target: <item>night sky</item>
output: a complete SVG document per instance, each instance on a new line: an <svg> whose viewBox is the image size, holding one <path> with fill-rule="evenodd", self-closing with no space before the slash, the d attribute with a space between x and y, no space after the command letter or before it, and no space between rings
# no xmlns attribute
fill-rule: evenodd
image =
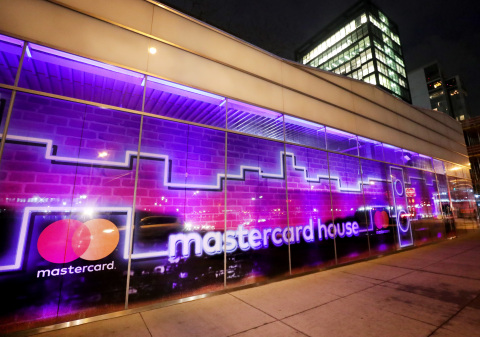
<svg viewBox="0 0 480 337"><path fill-rule="evenodd" d="M407 72L437 60L440 64L446 76L459 75L468 93L467 99L471 116L480 115L480 68L479 64L480 46L480 1L468 0L433 1L429 0L372 0L390 19L398 24ZM160 2L170 6L281 57L294 60L294 51L307 40L356 2L356 0L337 0L333 1L319 0L204 0L165 0Z"/></svg>

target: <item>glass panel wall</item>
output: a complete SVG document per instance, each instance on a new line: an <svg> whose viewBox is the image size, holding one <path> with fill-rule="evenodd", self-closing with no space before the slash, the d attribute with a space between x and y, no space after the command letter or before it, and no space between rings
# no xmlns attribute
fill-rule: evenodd
<svg viewBox="0 0 480 337"><path fill-rule="evenodd" d="M471 184L465 167L451 164L397 147L185 86L29 43L5 140L0 166L0 285L9 289L0 305L0 325L3 332L31 328L204 293L327 267L439 239L477 226ZM10 85L17 72L23 41L1 37L0 50L4 57L1 66L0 86ZM0 128L4 129L12 92L3 87L0 91ZM25 88L37 90L37 94L26 93Z"/></svg>

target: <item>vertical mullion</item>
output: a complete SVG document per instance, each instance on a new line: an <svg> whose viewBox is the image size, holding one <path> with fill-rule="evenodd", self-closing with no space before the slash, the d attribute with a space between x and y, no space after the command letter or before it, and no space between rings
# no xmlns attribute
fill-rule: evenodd
<svg viewBox="0 0 480 337"><path fill-rule="evenodd" d="M140 160L141 143L142 137L143 125L144 115L141 114L139 135L137 151L135 176L134 189L132 208L131 224L129 236L129 251L127 273L127 277L125 299L125 309L128 309L129 292L130 280L132 258L133 240L133 236L135 225L135 212L137 191ZM146 92L147 81L147 77L145 74L145 83L143 92L142 105L142 112L144 112Z"/></svg>

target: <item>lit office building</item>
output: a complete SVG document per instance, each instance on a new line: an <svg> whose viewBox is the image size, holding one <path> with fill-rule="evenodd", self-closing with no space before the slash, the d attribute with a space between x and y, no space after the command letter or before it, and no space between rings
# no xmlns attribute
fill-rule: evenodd
<svg viewBox="0 0 480 337"><path fill-rule="evenodd" d="M456 234L451 222L455 219L457 235L475 226L472 213L474 204L463 133L458 123L443 113L418 109L370 84L284 60L154 1L126 0L119 2L17 0L4 2L0 17L0 219L0 286L4 290L0 304L0 332L38 328L53 329L124 314L126 309L142 310L213 293L320 270L437 241Z"/></svg>
<svg viewBox="0 0 480 337"><path fill-rule="evenodd" d="M360 1L340 16L299 48L296 53L296 60L302 64L336 73L377 85L405 101L410 102L410 96L400 40L397 25L392 21L378 8L369 1Z"/></svg>
<svg viewBox="0 0 480 337"><path fill-rule="evenodd" d="M447 77L444 75L439 63L435 62L424 67L419 68L408 73L408 78L411 90L412 100L412 104L424 108L443 112L459 121L462 121L470 118L466 101L467 93L459 77L460 76Z"/></svg>

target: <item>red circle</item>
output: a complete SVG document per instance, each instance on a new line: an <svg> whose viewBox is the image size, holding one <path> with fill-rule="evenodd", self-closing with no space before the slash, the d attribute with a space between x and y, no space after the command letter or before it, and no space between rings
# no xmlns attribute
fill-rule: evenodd
<svg viewBox="0 0 480 337"><path fill-rule="evenodd" d="M376 211L374 215L374 222L376 226L378 229L387 228L388 226L389 221L389 217L386 211Z"/></svg>
<svg viewBox="0 0 480 337"><path fill-rule="evenodd" d="M37 243L37 248L40 255L47 261L55 263L65 263L70 262L76 259L87 250L90 242L90 233L88 228L82 222L71 219L63 219L55 222L46 227L39 236ZM82 229L84 226L86 230Z"/></svg>

